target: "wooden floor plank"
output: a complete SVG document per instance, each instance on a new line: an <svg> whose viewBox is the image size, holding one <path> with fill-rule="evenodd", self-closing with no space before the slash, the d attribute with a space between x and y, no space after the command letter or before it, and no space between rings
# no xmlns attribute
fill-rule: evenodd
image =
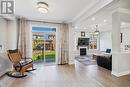
<svg viewBox="0 0 130 87"><path fill-rule="evenodd" d="M59 65L45 66L43 65L37 66L37 70L34 71L30 73L26 73L29 75L27 77L23 78L15 79L17 78L11 78L7 76L2 77L0 80L0 87L130 87L130 75L125 76L118 78L112 75L110 71L103 68L99 67L96 65L92 65L86 66L81 64L77 62L76 63L75 65Z"/></svg>

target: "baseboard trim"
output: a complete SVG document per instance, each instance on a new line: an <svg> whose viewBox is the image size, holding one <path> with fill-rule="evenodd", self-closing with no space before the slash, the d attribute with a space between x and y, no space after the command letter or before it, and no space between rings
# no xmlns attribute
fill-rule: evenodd
<svg viewBox="0 0 130 87"><path fill-rule="evenodd" d="M74 61L69 61L69 65L75 64Z"/></svg>
<svg viewBox="0 0 130 87"><path fill-rule="evenodd" d="M130 71L121 72L119 73L112 71L111 74L117 76L118 77L130 74Z"/></svg>

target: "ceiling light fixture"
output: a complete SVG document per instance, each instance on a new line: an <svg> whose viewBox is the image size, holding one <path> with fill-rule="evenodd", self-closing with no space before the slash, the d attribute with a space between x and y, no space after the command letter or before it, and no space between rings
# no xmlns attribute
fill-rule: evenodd
<svg viewBox="0 0 130 87"><path fill-rule="evenodd" d="M37 8L39 12L43 13L47 13L48 12L48 8L49 8L47 3L43 2L38 2L37 4Z"/></svg>
<svg viewBox="0 0 130 87"><path fill-rule="evenodd" d="M96 31L95 29L94 34L98 35L100 33L98 29L98 25L96 25Z"/></svg>

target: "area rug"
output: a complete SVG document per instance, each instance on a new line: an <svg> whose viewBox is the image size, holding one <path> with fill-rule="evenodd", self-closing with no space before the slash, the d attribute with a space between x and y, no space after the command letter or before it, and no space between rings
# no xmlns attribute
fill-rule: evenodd
<svg viewBox="0 0 130 87"><path fill-rule="evenodd" d="M97 65L97 64L96 60L92 60L92 59L86 56L81 56L79 57L75 57L75 61L76 60L85 65Z"/></svg>

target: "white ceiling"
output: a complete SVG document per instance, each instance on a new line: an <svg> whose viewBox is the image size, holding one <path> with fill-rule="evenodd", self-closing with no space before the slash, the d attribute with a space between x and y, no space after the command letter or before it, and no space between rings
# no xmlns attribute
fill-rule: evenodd
<svg viewBox="0 0 130 87"><path fill-rule="evenodd" d="M106 31L110 31L112 28L112 13L119 7L123 8L130 9L130 0L121 0L119 1L117 0L109 4L103 8L101 9L97 12L89 17L85 20L80 23L79 23L76 25L75 25L77 29L82 30L82 29L85 30L86 28L86 31L95 31L95 25L97 24L99 25L99 29L101 32ZM122 27L126 27L130 26L130 23L128 23L122 22L122 26L120 27L124 28ZM95 18L95 20L91 20L94 18ZM104 21L105 19L105 23Z"/></svg>
<svg viewBox="0 0 130 87"><path fill-rule="evenodd" d="M48 21L51 22L61 22L59 23L63 22L75 24L76 23L81 23L81 21L87 18L92 15L105 6L113 1L114 0L15 0L15 12L14 16L5 15L1 15L0 13L0 17L1 16L7 19L7 20L11 20L15 19L16 15L18 17L25 17L32 20ZM36 5L38 1L44 1L49 4L49 12L46 14L41 13L37 10Z"/></svg>
<svg viewBox="0 0 130 87"><path fill-rule="evenodd" d="M84 11L86 10L84 9L89 9L90 7L95 5L98 2L102 0L41 0L47 2L49 5L49 12L47 14L43 14L39 12L38 11L36 7L36 3L40 0L15 0L15 14L19 16L23 16L29 18L29 19L42 20L52 21L67 22L71 21L76 18L77 18L79 14L80 14Z"/></svg>

